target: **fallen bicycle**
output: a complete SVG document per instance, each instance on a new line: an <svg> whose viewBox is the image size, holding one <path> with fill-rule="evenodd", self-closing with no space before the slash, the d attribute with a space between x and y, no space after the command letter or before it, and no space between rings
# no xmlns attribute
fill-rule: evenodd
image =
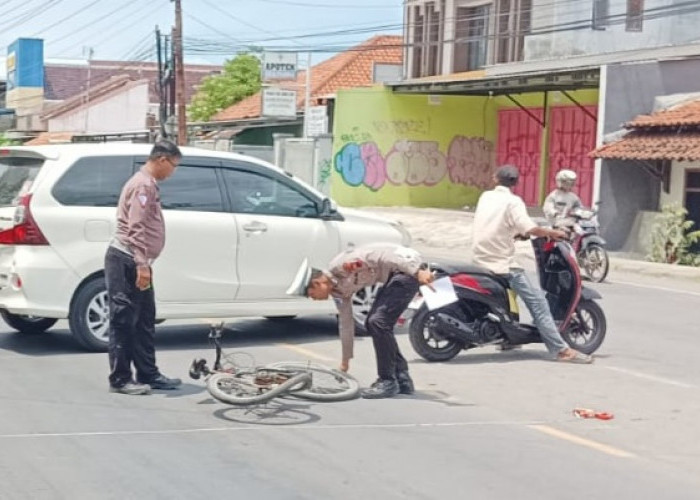
<svg viewBox="0 0 700 500"><path fill-rule="evenodd" d="M220 342L224 324L213 325L208 335L216 350L214 366L210 369L204 359L196 359L192 362L189 372L191 378L199 379L203 374L206 378L208 391L215 399L231 405L244 406L265 403L277 397L289 396L322 402L343 401L357 398L359 394L359 382L348 374L319 364L304 362L280 362L265 366L241 366L240 362L235 361L236 354L224 354Z"/></svg>

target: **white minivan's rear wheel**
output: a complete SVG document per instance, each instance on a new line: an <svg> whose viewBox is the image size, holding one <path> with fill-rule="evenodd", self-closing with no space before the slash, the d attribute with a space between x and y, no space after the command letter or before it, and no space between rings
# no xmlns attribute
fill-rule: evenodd
<svg viewBox="0 0 700 500"><path fill-rule="evenodd" d="M20 333L33 334L43 333L54 325L58 320L54 318L48 318L24 315L13 314L3 310L0 314L5 322L12 328Z"/></svg>
<svg viewBox="0 0 700 500"><path fill-rule="evenodd" d="M69 321L71 333L78 343L85 348L92 351L108 351L109 314L108 299L104 277L98 277L86 283L78 290L73 299L70 310Z"/></svg>

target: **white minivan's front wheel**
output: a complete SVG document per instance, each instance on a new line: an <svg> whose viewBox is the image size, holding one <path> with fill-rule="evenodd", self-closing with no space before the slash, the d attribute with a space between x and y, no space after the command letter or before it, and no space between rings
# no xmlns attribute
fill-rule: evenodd
<svg viewBox="0 0 700 500"><path fill-rule="evenodd" d="M108 349L109 315L108 299L104 277L98 277L88 282L80 288L75 295L70 308L69 321L70 329L73 336L80 345L89 350L104 352Z"/></svg>

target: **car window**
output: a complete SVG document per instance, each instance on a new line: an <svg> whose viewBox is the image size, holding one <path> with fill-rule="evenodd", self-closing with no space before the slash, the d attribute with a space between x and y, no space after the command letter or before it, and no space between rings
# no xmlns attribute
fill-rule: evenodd
<svg viewBox="0 0 700 500"><path fill-rule="evenodd" d="M222 212L224 209L221 192L215 168L183 165L179 165L175 170L174 174L166 180L159 182L161 203L163 209L209 212Z"/></svg>
<svg viewBox="0 0 700 500"><path fill-rule="evenodd" d="M28 192L35 178L44 162L40 159L19 157L5 157L0 159L0 206L12 206L17 204L19 197Z"/></svg>
<svg viewBox="0 0 700 500"><path fill-rule="evenodd" d="M133 173L133 159L129 156L119 156L111 157L97 156L83 158L75 162L56 184L52 191L53 195L59 203L64 205L102 207L116 207L118 202L122 187L126 183Z"/></svg>
<svg viewBox="0 0 700 500"><path fill-rule="evenodd" d="M239 213L244 213L298 217L318 217L318 207L314 200L303 193L276 179L257 173L244 170L225 169L223 171L225 182L231 199L232 211Z"/></svg>

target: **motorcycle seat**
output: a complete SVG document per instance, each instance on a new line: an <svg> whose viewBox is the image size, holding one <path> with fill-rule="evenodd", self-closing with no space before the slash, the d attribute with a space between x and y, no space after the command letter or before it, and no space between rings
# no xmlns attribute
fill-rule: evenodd
<svg viewBox="0 0 700 500"><path fill-rule="evenodd" d="M470 264L466 264L462 262L452 261L441 261L430 263L431 269L439 270L450 275L461 273L473 275L485 275L502 282L507 286L507 281L505 277L494 273L486 268Z"/></svg>

